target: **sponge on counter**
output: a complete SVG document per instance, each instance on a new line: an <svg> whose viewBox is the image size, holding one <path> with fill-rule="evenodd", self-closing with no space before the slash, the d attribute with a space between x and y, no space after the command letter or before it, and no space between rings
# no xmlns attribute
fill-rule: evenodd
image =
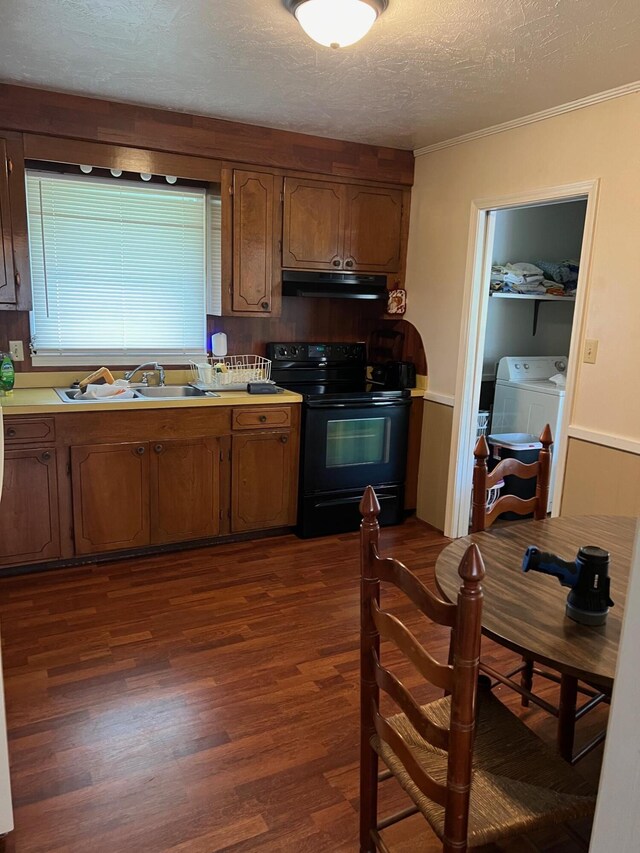
<svg viewBox="0 0 640 853"><path fill-rule="evenodd" d="M81 389L90 384L98 385L99 384L114 384L114 377L107 367L102 367L89 375L79 382L79 386Z"/></svg>

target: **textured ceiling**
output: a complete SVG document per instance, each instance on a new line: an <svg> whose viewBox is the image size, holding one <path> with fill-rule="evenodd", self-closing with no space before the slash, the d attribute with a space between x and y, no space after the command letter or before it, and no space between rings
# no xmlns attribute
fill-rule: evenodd
<svg viewBox="0 0 640 853"><path fill-rule="evenodd" d="M337 52L311 43L279 0L0 0L0 80L220 117L351 140L409 148L420 147L586 96L640 79L640 3L636 0L390 0L389 8L361 43Z"/></svg>

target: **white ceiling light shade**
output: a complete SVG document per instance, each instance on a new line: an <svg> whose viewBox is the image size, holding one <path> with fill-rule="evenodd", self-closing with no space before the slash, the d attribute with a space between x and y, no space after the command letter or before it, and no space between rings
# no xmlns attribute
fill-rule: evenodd
<svg viewBox="0 0 640 853"><path fill-rule="evenodd" d="M354 44L366 35L379 15L387 8L388 0L285 0L286 6L294 15L307 35L319 44L334 48L344 47Z"/></svg>

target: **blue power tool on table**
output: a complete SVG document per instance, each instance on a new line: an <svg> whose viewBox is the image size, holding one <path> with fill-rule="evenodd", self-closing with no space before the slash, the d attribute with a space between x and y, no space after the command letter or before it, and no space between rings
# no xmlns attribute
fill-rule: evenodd
<svg viewBox="0 0 640 853"><path fill-rule="evenodd" d="M571 588L567 598L566 615L574 621L584 625L597 626L605 623L609 608L615 604L610 598L609 552L595 546L584 546L580 548L574 561L565 561L555 554L541 551L535 546L528 546L524 556L522 566L522 572L535 571L547 574L558 578L562 586Z"/></svg>

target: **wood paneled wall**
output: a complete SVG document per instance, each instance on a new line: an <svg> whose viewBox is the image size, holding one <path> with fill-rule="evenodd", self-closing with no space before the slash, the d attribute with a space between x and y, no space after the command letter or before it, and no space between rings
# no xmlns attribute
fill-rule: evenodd
<svg viewBox="0 0 640 853"><path fill-rule="evenodd" d="M0 83L0 130L24 132L26 154L31 157L68 161L67 151L87 151L87 143L103 143L90 152L96 162L106 156L105 166L148 168L144 152L161 159L171 174L217 180L221 166L243 164L331 176L344 179L382 182L408 186L413 183L414 161L411 151L378 147L306 135L182 113L10 85ZM210 330L225 331L229 336L231 353L264 353L265 342L277 340L344 341L367 340L373 329L387 325L405 332L404 358L415 361L419 373L427 373L422 342L414 327L404 321L383 320L380 305L342 300L284 298L281 318L209 318ZM28 313L0 311L0 350L7 350L9 340L23 340L26 350L30 336ZM31 370L29 356L23 363L16 363L17 370ZM183 165L179 169L171 159L182 154ZM183 174L187 157L187 173Z"/></svg>
<svg viewBox="0 0 640 853"><path fill-rule="evenodd" d="M599 514L629 516L640 516L640 455L569 437L561 508L561 516L592 515Z"/></svg>
<svg viewBox="0 0 640 853"><path fill-rule="evenodd" d="M418 373L424 375L427 371L426 357L420 335L412 324L402 319L392 320L385 318L378 303L318 298L283 297L281 318L208 317L208 333L223 331L227 334L230 354L251 354L264 355L266 343L303 341L316 342L367 341L374 329L388 327L403 333L405 337L402 358L414 362Z"/></svg>
<svg viewBox="0 0 640 853"><path fill-rule="evenodd" d="M5 352L9 350L9 340L23 340L25 351L25 362L15 362L16 371L27 370L31 370L31 365L28 350L28 346L30 339L30 333L29 316L28 312L4 311L0 311L0 352Z"/></svg>
<svg viewBox="0 0 640 853"><path fill-rule="evenodd" d="M418 480L417 516L439 530L443 530L445 523L448 475L453 423L453 407L431 401L425 399L422 432L422 449Z"/></svg>
<svg viewBox="0 0 640 853"><path fill-rule="evenodd" d="M373 329L387 327L401 332L405 335L402 359L415 362L418 374L427 374L426 356L420 335L412 324L402 319L392 320L384 317L378 304L357 301L284 297L281 318L208 317L208 336L215 331L224 331L228 336L230 354L264 354L266 343L272 341L309 341L314 342L367 341ZM28 314L24 312L0 312L0 351L7 351L9 340L22 340L25 345L26 361L15 365L18 372L32 369L27 351L30 334Z"/></svg>
<svg viewBox="0 0 640 853"><path fill-rule="evenodd" d="M0 128L24 132L130 146L217 159L252 165L259 165L408 185L413 184L414 158L411 151L367 145L279 130L179 112L139 106L0 83Z"/></svg>

